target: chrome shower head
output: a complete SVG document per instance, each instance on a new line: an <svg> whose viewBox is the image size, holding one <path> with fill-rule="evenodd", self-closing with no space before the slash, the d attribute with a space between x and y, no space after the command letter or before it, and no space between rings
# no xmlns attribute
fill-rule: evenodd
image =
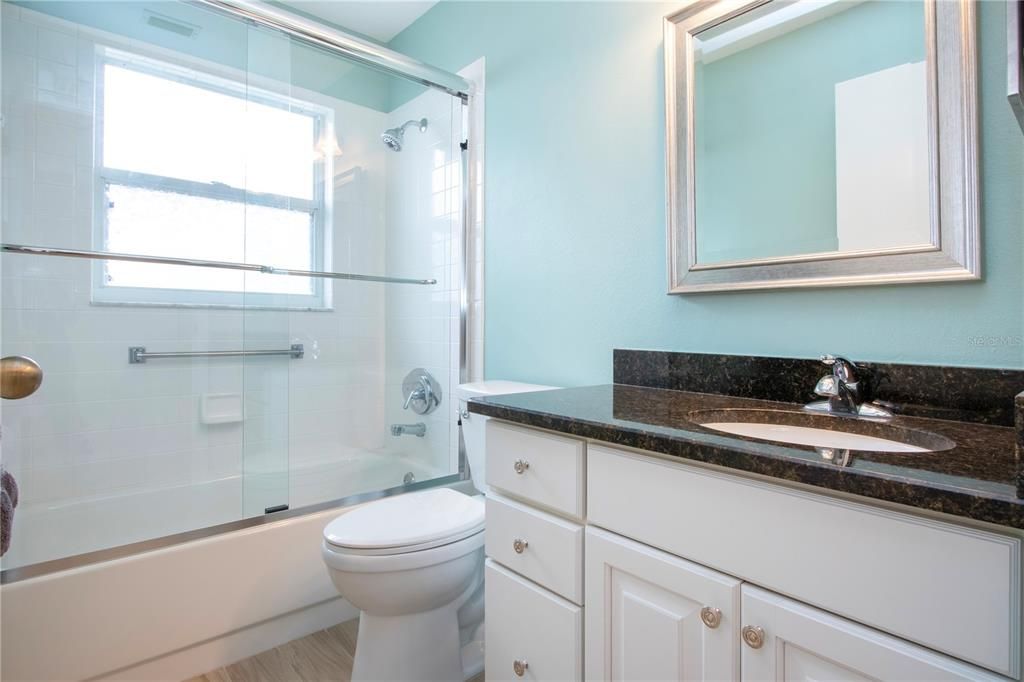
<svg viewBox="0 0 1024 682"><path fill-rule="evenodd" d="M411 125L417 125L421 133L426 131L428 127L428 121L425 117L419 120L410 120L403 124L402 126L386 130L382 133L381 138L385 145L390 149L396 152L400 152L403 146L404 134L406 128Z"/></svg>
<svg viewBox="0 0 1024 682"><path fill-rule="evenodd" d="M388 148L396 152L400 152L402 147L402 131L399 129L390 129L381 135L381 139Z"/></svg>

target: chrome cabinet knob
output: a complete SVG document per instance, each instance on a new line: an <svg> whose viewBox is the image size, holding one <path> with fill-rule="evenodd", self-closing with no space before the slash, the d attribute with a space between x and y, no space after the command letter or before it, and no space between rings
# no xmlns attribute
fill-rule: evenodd
<svg viewBox="0 0 1024 682"><path fill-rule="evenodd" d="M528 546L528 542L518 538L513 541L513 549L517 554L521 554L525 551Z"/></svg>
<svg viewBox="0 0 1024 682"><path fill-rule="evenodd" d="M705 626L711 629L717 628L721 622L721 613L720 609L706 606L700 610L700 617Z"/></svg>
<svg viewBox="0 0 1024 682"><path fill-rule="evenodd" d="M514 469L517 474L523 474L530 466L528 461L522 460L516 460L514 464Z"/></svg>
<svg viewBox="0 0 1024 682"><path fill-rule="evenodd" d="M744 643L753 649L760 649L764 643L764 630L760 627L747 625L742 628L741 633Z"/></svg>
<svg viewBox="0 0 1024 682"><path fill-rule="evenodd" d="M523 677L525 673L529 666L526 660L515 659L513 663L513 670L514 674L518 677Z"/></svg>

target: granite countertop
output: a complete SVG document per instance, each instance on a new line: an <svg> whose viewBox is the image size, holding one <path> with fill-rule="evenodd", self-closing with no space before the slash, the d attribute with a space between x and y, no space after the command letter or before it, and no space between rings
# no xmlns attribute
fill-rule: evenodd
<svg viewBox="0 0 1024 682"><path fill-rule="evenodd" d="M710 430L695 422L694 412L725 409L756 409L788 412L790 423L799 423L801 405L713 394L616 384L489 397L470 401L468 411L517 423L690 460L1016 528L1024 529L1024 500L1017 496L1018 465L1015 453L1016 432L1012 427L900 415L889 422L890 426L921 437L923 444L936 435L954 441L951 448L936 452L892 453L850 451L842 467L824 458L818 447L780 444ZM870 422L822 414L815 426L834 421L847 427L856 422L861 433L871 434Z"/></svg>

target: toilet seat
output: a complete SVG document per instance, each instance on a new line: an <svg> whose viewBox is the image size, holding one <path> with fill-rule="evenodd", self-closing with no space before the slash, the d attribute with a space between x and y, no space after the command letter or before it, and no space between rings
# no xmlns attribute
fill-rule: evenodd
<svg viewBox="0 0 1024 682"><path fill-rule="evenodd" d="M356 573L379 573L395 571L407 571L445 563L474 552L484 546L485 533L482 528L474 533L456 540L424 549L386 554L382 553L372 554L354 552L349 548L335 546L325 540L322 544L321 555L328 567L335 570Z"/></svg>
<svg viewBox="0 0 1024 682"><path fill-rule="evenodd" d="M445 557L471 551L483 543L484 505L480 497L471 497L447 488L437 488L420 492L404 494L371 502L331 521L324 529L323 552L325 559L336 565L340 562L353 566L381 566L386 557L396 557L387 564L428 565ZM397 557L414 554L418 556L402 562ZM444 551L430 552L447 547Z"/></svg>

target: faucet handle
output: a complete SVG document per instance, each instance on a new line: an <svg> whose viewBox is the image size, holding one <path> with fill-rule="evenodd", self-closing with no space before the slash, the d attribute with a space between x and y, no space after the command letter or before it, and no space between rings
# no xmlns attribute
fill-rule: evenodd
<svg viewBox="0 0 1024 682"><path fill-rule="evenodd" d="M832 367L832 372L835 377L852 388L856 387L857 378L854 372L859 369L855 363L840 356L836 356L827 354L820 357L821 362L826 365Z"/></svg>
<svg viewBox="0 0 1024 682"><path fill-rule="evenodd" d="M839 392L837 381L834 375L829 374L822 377L817 383L814 390L817 395L824 397L830 397L837 396Z"/></svg>

